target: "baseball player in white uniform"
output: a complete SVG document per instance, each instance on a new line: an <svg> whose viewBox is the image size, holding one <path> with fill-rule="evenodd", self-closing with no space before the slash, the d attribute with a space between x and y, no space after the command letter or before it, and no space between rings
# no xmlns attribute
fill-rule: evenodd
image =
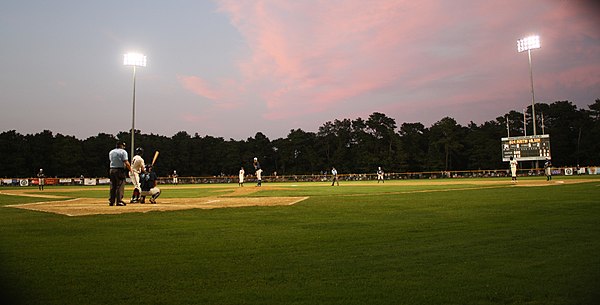
<svg viewBox="0 0 600 305"><path fill-rule="evenodd" d="M178 175L176 171L177 170L174 170L172 176L173 184L177 185L178 183Z"/></svg>
<svg viewBox="0 0 600 305"><path fill-rule="evenodd" d="M244 179L245 175L245 171L243 167L242 166L239 172L239 186L242 187L243 187Z"/></svg>
<svg viewBox="0 0 600 305"><path fill-rule="evenodd" d="M45 176L43 172L43 169L40 169L38 175L37 173L38 181L38 189L40 190L44 190L45 180Z"/></svg>
<svg viewBox="0 0 600 305"><path fill-rule="evenodd" d="M382 167L378 167L377 174L377 181L379 184L380 180L383 184L384 182L384 173L382 169L380 168Z"/></svg>
<svg viewBox="0 0 600 305"><path fill-rule="evenodd" d="M255 157L253 161L253 164L256 171L255 172L257 180L257 185L255 186L262 186L262 174L263 170L262 170L259 162L257 157Z"/></svg>
<svg viewBox="0 0 600 305"><path fill-rule="evenodd" d="M330 186L334 186L337 181L337 183L338 187L339 185L338 174L337 170L333 167L331 171L332 177L332 185Z"/></svg>
<svg viewBox="0 0 600 305"><path fill-rule="evenodd" d="M518 162L515 158L511 157L509 162L510 166L511 178L511 182L517 183L517 170Z"/></svg>
<svg viewBox="0 0 600 305"><path fill-rule="evenodd" d="M140 199L141 188L139 174L145 171L145 164L144 160L141 155L143 155L144 149L138 146L135 151L135 155L132 159L131 164L131 170L129 174L131 180L134 187L134 189L130 203L139 203Z"/></svg>

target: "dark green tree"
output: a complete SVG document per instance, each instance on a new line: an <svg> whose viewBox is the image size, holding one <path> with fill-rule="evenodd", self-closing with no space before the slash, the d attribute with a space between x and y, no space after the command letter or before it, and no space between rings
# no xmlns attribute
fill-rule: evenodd
<svg viewBox="0 0 600 305"><path fill-rule="evenodd" d="M308 174L318 172L320 169L321 164L319 155L316 149L316 133L306 132L300 129L294 129L296 130L291 130L286 139L282 141L278 141L278 152L283 170L282 175L288 172L296 174Z"/></svg>
<svg viewBox="0 0 600 305"><path fill-rule="evenodd" d="M427 154L429 138L429 130L421 123L402 123L399 133L402 150L400 158L400 171L413 172L425 171L427 160Z"/></svg>
<svg viewBox="0 0 600 305"><path fill-rule="evenodd" d="M577 148L580 147L580 134L585 126L585 112L577 110L576 106L570 102L566 101L558 101L549 105L547 112L547 117L545 114L545 123L547 131L550 135L552 160L554 166L576 166L578 161L578 152Z"/></svg>
<svg viewBox="0 0 600 305"><path fill-rule="evenodd" d="M83 162L84 166L82 168L80 174L74 177L77 177L82 174L86 177L107 177L109 170L109 162L108 155L111 150L116 147L117 140L115 136L104 133L101 133L96 136L90 137L83 141L82 142L82 152L84 160Z"/></svg>
<svg viewBox="0 0 600 305"><path fill-rule="evenodd" d="M368 132L374 140L372 144L372 152L375 157L370 164L371 166L379 164L388 170L394 169L398 169L395 165L399 160L397 152L399 151L399 139L396 133L396 123L394 119L389 117L382 113L375 112L369 116L366 122ZM375 170L376 166L370 169Z"/></svg>
<svg viewBox="0 0 600 305"><path fill-rule="evenodd" d="M506 123L506 117L500 117L495 121L489 121L479 126L471 122L468 127L468 131L464 140L467 160L468 164L465 169L482 170L502 168L506 165L502 163L501 146L501 138L507 136Z"/></svg>
<svg viewBox="0 0 600 305"><path fill-rule="evenodd" d="M34 135L26 135L25 139L28 145L29 150L27 154L26 153L28 167L27 167L29 175L33 177L39 172L39 169L43 169L46 176L50 177L57 176L62 169L56 168L52 158L54 146L54 137L52 132L48 130L45 130Z"/></svg>
<svg viewBox="0 0 600 305"><path fill-rule="evenodd" d="M430 170L454 170L463 169L464 162L462 151L464 145L462 141L464 134L462 127L453 119L449 117L445 117L431 126L430 131L429 156L428 165Z"/></svg>
<svg viewBox="0 0 600 305"><path fill-rule="evenodd" d="M592 105L589 105L589 110L584 111L586 119L586 124L582 125L585 128L582 128L578 136L578 149L581 159L579 164L592 165L600 164L600 141L597 140L600 139L600 99L596 99Z"/></svg>
<svg viewBox="0 0 600 305"><path fill-rule="evenodd" d="M479 125L472 122L466 127L460 126L453 118L445 117L428 128L420 123L403 123L396 133L396 120L376 111L366 119L338 119L324 123L315 133L293 128L286 137L270 141L261 131L244 141L226 140L220 137L191 135L182 130L171 137L143 133L136 129L136 146L144 148L146 163L150 163L155 151L161 152L154 170L161 176L169 175L176 169L180 176L196 176L235 175L242 165L249 173L253 173L252 158L258 157L265 173L269 175L276 171L281 175L318 173L335 167L342 173L369 173L381 165L388 172L409 172L503 168L506 164L501 159L500 137L531 135L533 130L531 111L529 106L526 129L522 113L513 110L503 116ZM120 132L115 136L102 133L81 141L71 136L53 133L48 130L24 136L13 130L0 133L0 174L4 177L33 177L42 167L47 176L76 177L82 174L87 177L106 177L108 170L108 154L118 140L130 144L131 136L129 132ZM598 165L600 160L600 99L596 99L587 109L579 109L570 101L557 101L550 104L536 103L536 134L550 134L552 158L554 166Z"/></svg>
<svg viewBox="0 0 600 305"><path fill-rule="evenodd" d="M28 152L27 143L24 136L18 133L14 130L10 130L2 133L0 133L0 161L0 177L4 177L8 178L11 177L20 178L32 176L30 168L27 162Z"/></svg>
<svg viewBox="0 0 600 305"><path fill-rule="evenodd" d="M84 171L84 167L85 161L83 153L83 147L81 141L72 136L65 136L59 133L55 137L50 158L55 169L53 174L63 177L79 177Z"/></svg>

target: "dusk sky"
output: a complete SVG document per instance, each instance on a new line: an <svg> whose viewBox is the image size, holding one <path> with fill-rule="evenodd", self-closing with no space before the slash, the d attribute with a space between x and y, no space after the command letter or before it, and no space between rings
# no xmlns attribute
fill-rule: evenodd
<svg viewBox="0 0 600 305"><path fill-rule="evenodd" d="M123 55L131 50L147 55L148 66L137 70L136 97L136 129L169 137L180 131L242 140L261 132L271 139L286 137L292 128L316 132L323 123L337 119L367 118L374 112L381 112L396 120L398 126L405 122L422 122L427 128L447 115L463 126L472 121L480 125L513 110L519 111L531 104L530 79L527 53L517 53L516 41L533 33L541 37L541 48L532 51L534 89L537 102L549 103L567 100L583 110L600 98L600 11L593 1L561 0L454 0L450 1L320 0L112 1L50 1L9 0L0 2L0 99L2 104L0 132L15 130L24 135L46 130L83 139L102 133L116 134L131 129L133 84L131 67L123 66Z"/></svg>

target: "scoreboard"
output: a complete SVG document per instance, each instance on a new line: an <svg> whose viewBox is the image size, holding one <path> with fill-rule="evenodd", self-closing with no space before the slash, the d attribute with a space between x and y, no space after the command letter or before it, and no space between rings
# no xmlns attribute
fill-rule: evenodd
<svg viewBox="0 0 600 305"><path fill-rule="evenodd" d="M502 146L502 161L510 161L510 157L514 157L519 161L524 161L543 160L551 158L550 149L550 138L548 134L543 135L510 137L501 138Z"/></svg>

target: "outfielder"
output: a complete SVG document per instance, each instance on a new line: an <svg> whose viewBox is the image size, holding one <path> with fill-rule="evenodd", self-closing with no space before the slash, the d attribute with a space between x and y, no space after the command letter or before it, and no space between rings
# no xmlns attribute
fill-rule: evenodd
<svg viewBox="0 0 600 305"><path fill-rule="evenodd" d="M509 161L510 166L511 176L511 182L517 183L517 168L518 164L517 160L513 157L510 157L510 163Z"/></svg>
<svg viewBox="0 0 600 305"><path fill-rule="evenodd" d="M544 171L548 181L552 180L552 166L551 162L549 158L547 158L544 165Z"/></svg>
<svg viewBox="0 0 600 305"><path fill-rule="evenodd" d="M132 196L130 203L139 203L140 197L141 188L140 181L140 173L145 172L145 164L144 160L141 155L143 155L144 151L141 147L135 148L135 155L132 159L131 168L129 175L133 184L134 188Z"/></svg>

